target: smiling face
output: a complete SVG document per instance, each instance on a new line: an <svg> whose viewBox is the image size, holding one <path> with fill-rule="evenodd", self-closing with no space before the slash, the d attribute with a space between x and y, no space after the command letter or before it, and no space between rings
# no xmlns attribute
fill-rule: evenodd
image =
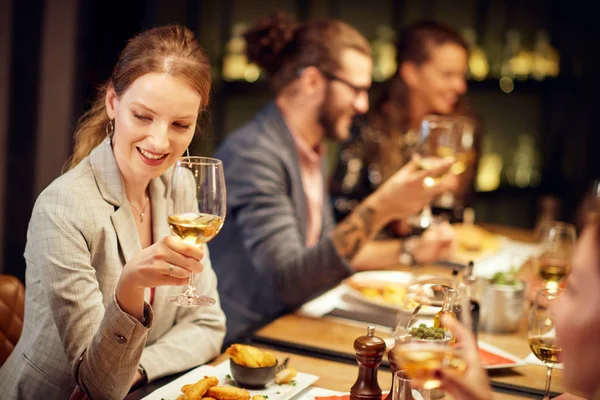
<svg viewBox="0 0 600 400"><path fill-rule="evenodd" d="M403 77L410 89L413 99L421 104L426 113L451 114L459 99L466 91L466 75L468 68L468 58L466 50L453 42L439 45L431 45L429 52L429 60L418 66L413 65L404 73L411 75Z"/></svg>
<svg viewBox="0 0 600 400"><path fill-rule="evenodd" d="M598 227L589 226L582 232L574 253L572 273L568 277L566 290L555 306L556 329L558 344L562 347L563 351L561 356L564 363L564 378L568 387L592 398L600 389L600 373L597 368L600 357L600 343L598 339L600 328L600 252L598 246Z"/></svg>
<svg viewBox="0 0 600 400"><path fill-rule="evenodd" d="M201 95L184 81L164 73L148 73L135 80L119 98L111 87L106 94L106 108L110 119L114 119L115 128L112 143L115 158L124 177L129 181L149 180L159 176L175 163L189 145L194 135L196 122L201 102Z"/></svg>
<svg viewBox="0 0 600 400"><path fill-rule="evenodd" d="M341 68L334 74L338 79L329 79L326 90L326 94L320 107L321 113L319 120L325 131L326 137L339 142L345 141L349 136L352 119L356 114L367 112L369 105L368 93L372 80L372 61L370 57L352 49L346 49L341 52L339 64Z"/></svg>

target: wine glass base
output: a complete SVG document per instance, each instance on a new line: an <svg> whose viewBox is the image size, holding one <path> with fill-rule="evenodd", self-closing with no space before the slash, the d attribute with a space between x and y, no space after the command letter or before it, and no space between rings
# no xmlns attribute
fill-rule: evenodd
<svg viewBox="0 0 600 400"><path fill-rule="evenodd" d="M179 294L181 295L170 296L166 299L168 301L177 305L177 306L189 308L194 307L200 307L211 306L215 304L216 300L210 297L195 294L191 295L185 294Z"/></svg>

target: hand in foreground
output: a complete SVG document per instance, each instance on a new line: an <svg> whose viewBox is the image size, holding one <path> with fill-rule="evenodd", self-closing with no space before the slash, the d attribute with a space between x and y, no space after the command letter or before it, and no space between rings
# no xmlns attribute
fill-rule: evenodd
<svg viewBox="0 0 600 400"><path fill-rule="evenodd" d="M467 365L467 369L463 374L449 370L438 370L436 373L439 377L442 383L441 389L445 390L450 393L453 398L467 400L487 400L492 399L493 395L487 374L481 365L475 340L471 332L452 317L444 316L442 320L443 324L449 329L456 338L456 345L462 348L464 359Z"/></svg>
<svg viewBox="0 0 600 400"><path fill-rule="evenodd" d="M119 283L127 284L128 288L140 289L153 287L181 285L187 284L191 272L201 272L203 268L201 261L204 255L202 249L186 243L182 240L173 236L167 236L156 243L144 249L129 261L125 266Z"/></svg>
<svg viewBox="0 0 600 400"><path fill-rule="evenodd" d="M387 210L390 218L403 218L409 215L415 214L428 204L438 195L446 191L454 189L454 183L455 179L443 178L437 182L430 185L425 184L425 179L429 176L437 177L443 174L452 166L453 159L440 159L439 165L434 170L423 170L419 169L419 157L415 156L407 164L387 180L376 193L382 196L382 203Z"/></svg>
<svg viewBox="0 0 600 400"><path fill-rule="evenodd" d="M455 232L451 225L444 221L443 223L431 225L423 234L421 237L415 239L413 247L411 251L416 262L421 263L428 263L450 258L454 252L456 247Z"/></svg>

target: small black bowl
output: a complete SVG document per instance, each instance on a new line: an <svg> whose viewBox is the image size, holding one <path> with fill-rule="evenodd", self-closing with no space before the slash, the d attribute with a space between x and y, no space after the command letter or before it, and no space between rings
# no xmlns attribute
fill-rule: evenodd
<svg viewBox="0 0 600 400"><path fill-rule="evenodd" d="M274 378L278 361L275 365L266 367L250 367L238 364L233 361L233 359L230 359L230 370L233 378L241 387L253 389L257 389L264 388L266 384Z"/></svg>

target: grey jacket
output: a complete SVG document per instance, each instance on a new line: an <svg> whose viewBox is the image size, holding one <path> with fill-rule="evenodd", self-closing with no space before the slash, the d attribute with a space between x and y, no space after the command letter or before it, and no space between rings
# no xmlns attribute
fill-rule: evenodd
<svg viewBox="0 0 600 400"><path fill-rule="evenodd" d="M271 102L247 124L229 136L215 154L224 164L227 189L227 216L223 229L210 244L212 263L218 278L218 287L223 309L227 317L227 330L226 343L251 329L255 328L302 304L310 298L334 286L352 273L349 264L338 254L329 234L334 225L329 197L324 184L323 220L321 238L316 246L308 249L305 244L307 205L301 179L299 162L293 138L278 108ZM325 177L326 164L324 159L322 171Z"/></svg>
<svg viewBox="0 0 600 400"><path fill-rule="evenodd" d="M224 315L218 303L212 307L194 308L180 308L166 301L169 295L181 292L183 287L157 287L152 307L146 303L149 329L121 310L116 302L114 292L125 263L142 249L130 205L126 198L122 178L109 141L105 140L75 168L64 174L48 186L37 199L29 225L25 255L27 263L25 313L23 329L19 342L0 370L0 399L67 399L77 382L95 399L121 399L127 394L139 362L145 368L150 380L185 370L208 361L218 355L224 335ZM167 221L167 174L150 182L154 243L170 233ZM196 275L198 291L217 298L216 278L211 268L209 255L206 251L203 259L204 271Z"/></svg>

